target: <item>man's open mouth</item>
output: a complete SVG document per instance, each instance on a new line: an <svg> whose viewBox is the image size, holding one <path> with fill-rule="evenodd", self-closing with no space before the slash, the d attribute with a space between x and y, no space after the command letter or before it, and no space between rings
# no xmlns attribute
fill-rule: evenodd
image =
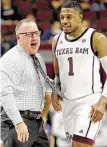
<svg viewBox="0 0 107 147"><path fill-rule="evenodd" d="M31 46L36 46L37 43L31 43Z"/></svg>

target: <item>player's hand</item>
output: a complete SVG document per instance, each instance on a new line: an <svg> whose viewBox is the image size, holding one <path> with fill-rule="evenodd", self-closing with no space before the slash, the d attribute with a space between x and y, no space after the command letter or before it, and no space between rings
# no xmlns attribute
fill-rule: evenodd
<svg viewBox="0 0 107 147"><path fill-rule="evenodd" d="M61 100L61 99L57 94L53 93L52 92L51 98L52 96L52 103L53 107L55 110L56 111L62 111Z"/></svg>
<svg viewBox="0 0 107 147"><path fill-rule="evenodd" d="M102 96L98 102L93 106L91 112L90 113L91 121L96 122L100 121L103 117L105 110L107 102L107 99L106 98Z"/></svg>
<svg viewBox="0 0 107 147"><path fill-rule="evenodd" d="M27 127L25 123L23 122L20 123L15 126L15 128L17 133L17 137L18 141L23 142L24 142L28 141L29 137L29 135Z"/></svg>
<svg viewBox="0 0 107 147"><path fill-rule="evenodd" d="M42 118L45 125L47 121L47 117L46 117L42 115Z"/></svg>

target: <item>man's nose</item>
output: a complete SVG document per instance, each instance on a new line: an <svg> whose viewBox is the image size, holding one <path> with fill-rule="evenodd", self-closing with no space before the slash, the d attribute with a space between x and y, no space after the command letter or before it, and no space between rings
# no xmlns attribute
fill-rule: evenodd
<svg viewBox="0 0 107 147"><path fill-rule="evenodd" d="M63 23L62 21L62 26L64 26L68 25L68 22L64 21Z"/></svg>
<svg viewBox="0 0 107 147"><path fill-rule="evenodd" d="M65 17L62 22L65 23L69 22L68 21Z"/></svg>
<svg viewBox="0 0 107 147"><path fill-rule="evenodd" d="M61 23L64 25L65 25L69 24L66 22Z"/></svg>

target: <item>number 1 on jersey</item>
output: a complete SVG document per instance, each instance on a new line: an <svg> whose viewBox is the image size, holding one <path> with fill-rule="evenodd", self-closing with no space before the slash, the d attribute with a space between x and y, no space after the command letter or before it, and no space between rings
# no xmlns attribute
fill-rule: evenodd
<svg viewBox="0 0 107 147"><path fill-rule="evenodd" d="M73 67L73 58L71 57L68 58L69 64L69 74L68 72L69 76L74 76Z"/></svg>

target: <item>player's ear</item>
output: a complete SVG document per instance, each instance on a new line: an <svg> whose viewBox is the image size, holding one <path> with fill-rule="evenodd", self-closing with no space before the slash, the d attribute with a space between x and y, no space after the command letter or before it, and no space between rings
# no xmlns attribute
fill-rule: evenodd
<svg viewBox="0 0 107 147"><path fill-rule="evenodd" d="M83 14L80 14L80 18L82 22L83 19Z"/></svg>

